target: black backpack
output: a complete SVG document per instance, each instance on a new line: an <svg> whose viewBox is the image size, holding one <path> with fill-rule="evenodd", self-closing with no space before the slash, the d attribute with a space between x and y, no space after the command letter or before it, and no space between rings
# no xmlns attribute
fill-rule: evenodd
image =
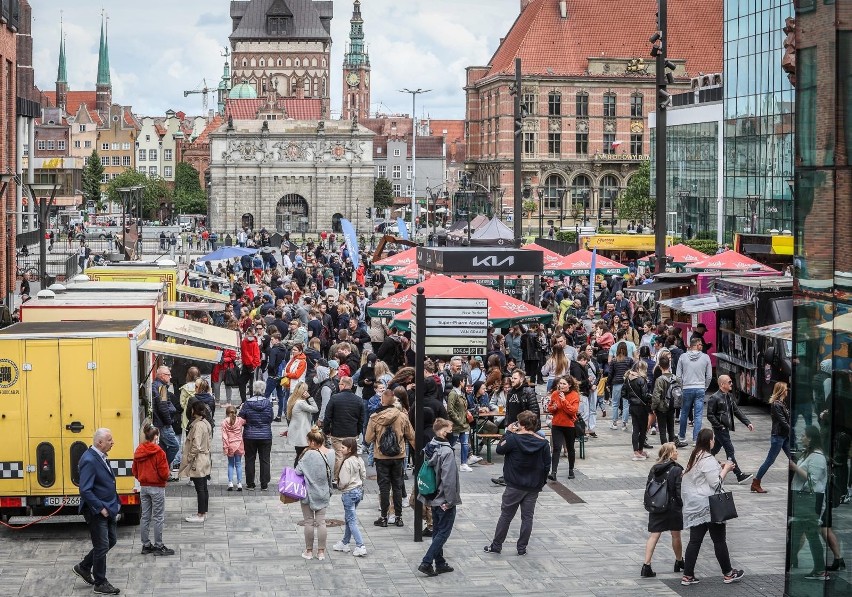
<svg viewBox="0 0 852 597"><path fill-rule="evenodd" d="M669 510L670 497L668 491L668 475L671 467L661 476L654 475L649 478L646 487L643 500L645 510L650 513L663 513Z"/></svg>
<svg viewBox="0 0 852 597"><path fill-rule="evenodd" d="M395 457L401 454L398 437L394 431L392 425L388 425L383 432L379 441L379 449L384 456L389 457Z"/></svg>

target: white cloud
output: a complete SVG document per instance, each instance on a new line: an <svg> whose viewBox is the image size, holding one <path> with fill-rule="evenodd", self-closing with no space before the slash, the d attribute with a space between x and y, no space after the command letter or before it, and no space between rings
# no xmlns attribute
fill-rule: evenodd
<svg viewBox="0 0 852 597"><path fill-rule="evenodd" d="M398 92L402 87L432 89L431 93L418 98L418 113L427 113L436 118L464 118L465 67L486 64L517 15L519 0L362 0L365 38L371 55L371 111L411 112L411 97ZM201 95L194 94L184 98L183 91L202 88L204 79L214 89L222 75L223 59L220 52L227 44L231 29L228 0L146 0L145 2L108 2L109 44L114 101L132 105L138 115L162 115L169 108L196 115L201 112ZM96 78L101 8L105 4L93 0L75 0L73 10L64 10L69 86L73 90L93 89ZM54 90L59 44L59 11L72 7L68 0L38 0L33 7L34 64L37 84L44 90ZM333 112L340 112L343 54L348 40L352 0L334 0L331 100ZM215 108L215 95L210 96L210 107Z"/></svg>

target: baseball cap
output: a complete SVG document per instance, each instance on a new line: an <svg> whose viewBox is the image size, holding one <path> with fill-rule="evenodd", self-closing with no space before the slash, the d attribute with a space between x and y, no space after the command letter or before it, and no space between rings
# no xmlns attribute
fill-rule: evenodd
<svg viewBox="0 0 852 597"><path fill-rule="evenodd" d="M328 365L329 369L337 370L339 367L339 362L336 360L334 360L333 359L328 361Z"/></svg>

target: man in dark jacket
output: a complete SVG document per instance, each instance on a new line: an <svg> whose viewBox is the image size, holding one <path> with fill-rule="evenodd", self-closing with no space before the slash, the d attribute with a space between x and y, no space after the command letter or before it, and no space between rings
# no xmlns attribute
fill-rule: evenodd
<svg viewBox="0 0 852 597"><path fill-rule="evenodd" d="M177 418L177 410L169 397L168 386L171 380L171 370L167 366L162 366L157 369L155 380L152 384L152 423L160 432L161 445L166 453L168 461L171 465L179 452L179 445L172 425Z"/></svg>
<svg viewBox="0 0 852 597"><path fill-rule="evenodd" d="M589 357L584 351L579 353L576 361L570 361L569 374L578 381L579 387L579 391L582 396L589 397L591 389L588 372L588 363Z"/></svg>
<svg viewBox="0 0 852 597"><path fill-rule="evenodd" d="M400 339L395 328L391 328L376 352L378 359L386 363L392 372L396 373L397 370L404 365L404 355Z"/></svg>
<svg viewBox="0 0 852 597"><path fill-rule="evenodd" d="M349 438L356 440L364 428L365 414L365 404L363 400L351 391L353 384L351 377L345 376L340 378L339 385L340 391L332 395L324 412L323 425L323 430L329 437L336 454L334 475L335 479L346 454L342 440Z"/></svg>
<svg viewBox="0 0 852 597"><path fill-rule="evenodd" d="M532 529L534 513L537 498L545 483L550 464L551 453L548 441L535 432L539 426L538 415L526 410L518 414L517 421L508 426L504 438L496 448L498 454L504 455L504 476L506 488L502 497L501 512L492 542L483 549L490 553L500 553L511 523L519 507L521 511L521 523L520 534L517 544L518 555L525 555Z"/></svg>
<svg viewBox="0 0 852 597"><path fill-rule="evenodd" d="M750 431L754 431L754 427L748 418L743 414L735 403L733 393L733 381L728 375L720 375L718 379L719 390L708 399L707 406L707 421L712 425L715 437L715 444L710 453L715 456L723 447L728 459L734 463L734 472L738 483L741 484L751 479L753 474L742 473L735 459L735 452L730 433L735 430L734 418L739 419Z"/></svg>
<svg viewBox="0 0 852 597"><path fill-rule="evenodd" d="M537 420L540 415L540 409L537 395L534 388L529 386L525 382L525 377L523 371L515 370L512 374L511 381L512 387L506 399L506 426L510 425L516 421L519 414L524 411L530 411L537 416Z"/></svg>
<svg viewBox="0 0 852 597"><path fill-rule="evenodd" d="M255 464L259 455L260 463L260 483L262 491L267 491L268 485L271 478L270 467L270 458L272 443L272 433L271 426L273 419L273 411L271 401L262 395L266 387L266 381L255 381L252 386L252 395L240 408L238 416L245 420L243 434L245 453L245 464L246 486L249 491L253 491L255 487Z"/></svg>
<svg viewBox="0 0 852 597"><path fill-rule="evenodd" d="M538 332L537 325L533 324L521 335L521 350L524 363L523 367L533 381L544 382L541 372L541 368L540 363L542 356L538 339Z"/></svg>

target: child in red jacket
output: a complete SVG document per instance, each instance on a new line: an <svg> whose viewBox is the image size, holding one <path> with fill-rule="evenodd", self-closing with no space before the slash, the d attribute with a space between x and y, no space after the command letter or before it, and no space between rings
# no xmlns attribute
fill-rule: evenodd
<svg viewBox="0 0 852 597"><path fill-rule="evenodd" d="M147 422L143 429L145 440L136 449L132 466L132 474L140 482L141 520L141 528L142 554L152 554L156 556L167 556L176 554L174 550L166 547L162 541L165 507L165 488L169 475L169 468L165 453L159 445L159 430ZM149 529L152 519L154 528L154 543L149 542Z"/></svg>

